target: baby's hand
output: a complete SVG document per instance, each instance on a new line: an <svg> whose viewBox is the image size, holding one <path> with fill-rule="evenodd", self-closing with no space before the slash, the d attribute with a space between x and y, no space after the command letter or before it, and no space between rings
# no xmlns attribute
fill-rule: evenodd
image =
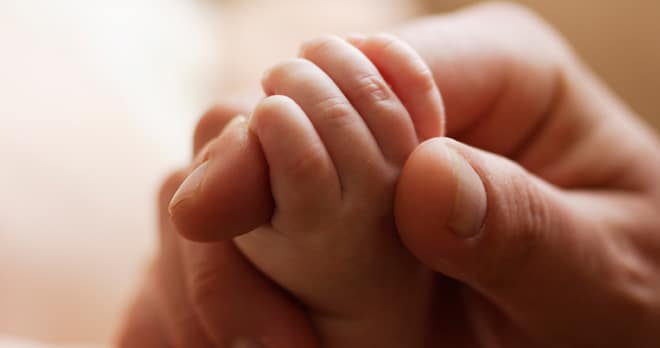
<svg viewBox="0 0 660 348"><path fill-rule="evenodd" d="M433 274L419 264L400 243L394 223L393 196L400 170L409 155L422 140L442 134L444 116L441 99L429 69L409 47L390 36L377 36L366 39L354 39L352 44L335 37L326 37L304 45L300 58L287 61L276 66L265 75L262 86L268 96L258 104L248 124L263 152L265 161L262 165L254 148L256 140L247 132L242 158L228 158L218 153L226 149L212 142L208 147L196 181L184 186L173 200L173 215L178 224L190 227L191 216L200 217L199 211L211 212L220 207L219 216L229 217L227 206L241 206L240 226L260 226L236 239L239 248L254 265L306 305L325 347L423 347L429 344L429 311L432 307ZM268 209L270 201L262 195L267 186L259 177L266 167L275 208L271 218L263 225L261 210ZM245 122L238 119L225 132L239 134ZM213 214L206 214L205 219L213 219ZM189 233L196 228L182 228ZM197 222L196 227L210 225Z"/></svg>

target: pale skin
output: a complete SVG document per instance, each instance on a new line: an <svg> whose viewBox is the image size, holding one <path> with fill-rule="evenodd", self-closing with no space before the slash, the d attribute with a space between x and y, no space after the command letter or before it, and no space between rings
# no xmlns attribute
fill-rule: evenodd
<svg viewBox="0 0 660 348"><path fill-rule="evenodd" d="M241 108L229 104L212 110L199 124L195 142L199 152L194 168L208 158L234 162L231 167L209 164L223 182L241 172L240 182L214 191L212 180L203 182L187 213L184 201L174 199L172 212L180 233L198 240L221 240L248 232L270 221L270 226L287 226L280 236L263 227L236 240L193 245L175 236L165 210L173 193L189 171L175 175L164 184L161 198L163 249L155 270L158 295L150 312L162 325L123 336L124 347L139 339L146 346L165 336L171 346L217 346L251 339L273 348L377 346L524 347L651 347L659 345L660 303L660 205L660 151L656 137L585 69L551 30L529 13L508 5L487 5L450 16L418 21L398 32L428 63L445 101L448 139L423 140L441 134L441 126L427 132L395 83L387 80L400 104L393 101L395 120L409 120L409 142L403 133L380 138L365 109L356 106L346 91L365 91L358 87L342 90L338 73L310 57L314 65L331 76L363 122L342 122L344 132L370 131L365 136L345 137L337 144L358 151L351 139L372 139L375 143L358 149L384 161L346 162L348 170L342 170L315 118L295 89L274 89L269 83L279 84L277 69L292 69L291 62L277 68L265 77L265 91L285 95L264 100L245 127L237 121L224 127ZM302 148L297 141L322 142L335 174L309 196L331 197L339 181L348 193L354 187L370 208L359 211L364 220L336 213L343 204L325 201L310 205L324 212L297 217L279 209L287 199L300 205L306 191L285 199L290 190L280 189L318 180L326 175L301 175L287 186L286 175L277 178L276 157L283 163L292 156L275 157L280 148L289 151ZM393 212L401 244L369 223L344 236L355 221L371 221L369 215L387 216ZM353 42L355 48L383 72L386 64L365 48L381 36ZM272 120L297 135L268 142L268 132L276 133ZM400 279L408 280L405 289L419 289L414 297L392 298ZM329 279L351 283L327 292ZM245 201L227 200L229 193L244 192ZM381 260L371 261L369 246L377 246ZM347 225L318 224L319 215ZM393 254L400 271L389 273ZM134 316L127 328L145 323ZM399 316L380 313L378 309L398 311ZM232 220L213 217L225 214L239 217ZM354 186L343 182L350 171ZM426 310L425 322L414 321ZM419 278L405 279L419 269ZM311 168L328 168L318 162ZM260 272L242 256L252 260Z"/></svg>
<svg viewBox="0 0 660 348"><path fill-rule="evenodd" d="M370 346L426 346L429 339L424 329L428 319L427 310L432 304L433 274L416 260L399 241L394 223L393 202L395 184L405 160L421 140L442 134L443 114L441 98L428 68L412 49L397 39L387 36L377 36L360 42L359 49L339 37L326 37L304 44L299 57L276 65L263 77L263 89L268 97L258 103L248 122L236 118L226 128L222 140L208 144L199 154L197 168L173 198L170 207L180 226L195 218L198 223L186 228L186 236L199 240L217 238L216 234L209 236L206 227L219 221L214 212L202 225L204 210L215 212L226 208L217 205L254 204L243 209L254 212L271 201L254 203L254 197L273 196L275 210L268 222L253 220L256 229L236 232L246 234L235 241L242 253L265 274L304 303L321 339L327 346L340 347L355 344ZM235 141L235 147L251 153L264 152L263 163L242 163L253 168L268 168L270 188L266 194L237 194L236 189L257 189L234 164L228 165L227 141ZM365 340L355 341L356 333L365 330L383 332L378 336L362 336ZM236 173L241 175L240 181L227 185ZM251 197L249 202L237 203L236 197ZM269 345L270 337L262 337L262 344ZM255 157L242 156L241 162ZM252 175L260 170L246 169Z"/></svg>

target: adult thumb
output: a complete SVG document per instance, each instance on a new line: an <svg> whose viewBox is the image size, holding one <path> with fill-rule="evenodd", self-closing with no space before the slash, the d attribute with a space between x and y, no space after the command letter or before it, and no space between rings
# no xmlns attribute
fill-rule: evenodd
<svg viewBox="0 0 660 348"><path fill-rule="evenodd" d="M576 212L576 204L570 194L546 183L508 159L476 149L446 138L436 138L428 141L419 146L407 161L400 178L395 205L397 224L402 241L419 260L434 270L464 283L496 303L499 307L528 321L535 319L542 320L556 308L579 307L595 299L593 294L598 293L600 269L607 255L605 241L598 238L589 222Z"/></svg>

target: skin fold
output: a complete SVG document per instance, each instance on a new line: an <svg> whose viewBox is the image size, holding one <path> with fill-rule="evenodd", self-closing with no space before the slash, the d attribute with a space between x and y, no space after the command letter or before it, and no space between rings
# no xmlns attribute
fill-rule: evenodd
<svg viewBox="0 0 660 348"><path fill-rule="evenodd" d="M419 335L432 337L423 344L435 347L654 347L660 343L656 328L660 323L660 222L660 193L656 183L660 173L660 147L654 134L586 69L554 31L526 10L507 4L486 4L447 16L419 20L395 32L426 61L443 96L447 138L426 139L435 133L414 117L411 107L399 96L413 122L417 141L423 141L404 162L391 202L398 235L415 263L432 275L432 282L418 287L432 290L427 304L428 316ZM378 342L385 334L360 322L336 327L321 320L314 313L337 309L344 315L361 301L324 301L352 288L323 293L309 284L293 285L283 274L271 281L267 253L263 262L248 263L250 234L238 239L242 254L230 238L255 229L279 214L277 183L265 179L269 154L260 152L259 119L252 118L249 132L237 123L221 132L231 118L252 108L226 104L212 110L201 120L194 144L205 144L191 167L165 182L161 202L163 244L149 288L158 289L158 295L140 297L135 304L142 307L149 297L156 317L173 346L223 347L246 339L271 347L364 346L364 342ZM213 182L203 182L186 208L185 200L171 207L175 228L168 218L167 204L184 177L211 157L237 159L234 166L215 165L213 180L237 175L227 168L248 169L246 178L231 188L247 194L225 201L211 197L229 197L225 191L208 191ZM151 328L138 333L129 329L144 324L144 315L130 315L119 346L156 345L163 338ZM382 55L369 55L368 42L358 37L352 44L380 69ZM221 216L232 209L244 212L238 219L213 219L212 211ZM383 281L381 273L355 279L370 282ZM186 237L207 243L188 242L173 233L175 229ZM400 82L413 88L424 84L416 80ZM206 341L186 344L191 337L206 337ZM387 238L375 239L364 245L379 245ZM397 336L403 332L378 322ZM177 254L164 245L176 245Z"/></svg>
<svg viewBox="0 0 660 348"><path fill-rule="evenodd" d="M187 237L199 240L212 240L228 230L221 227L228 218L239 220L236 214L216 213L224 210L256 212L266 204L254 204L256 195L243 192L261 187L244 183L258 178L259 168L268 168L267 177L273 199L274 212L265 222L255 219L253 230L236 230L242 235L234 241L241 251L258 269L301 301L325 346L342 347L349 345L382 346L428 346L433 336L426 329L429 308L433 301L434 276L405 249L398 238L394 221L393 200L396 181L402 165L421 140L442 133L444 118L441 99L429 69L410 47L392 36L380 35L351 42L329 35L307 43L302 47L299 58L288 60L276 65L263 76L263 89L267 97L257 104L248 121L240 116L229 123L218 140L209 143L199 156L197 167L173 197L170 207L179 230L187 230ZM382 332L377 336L363 335L361 340L355 341L361 331ZM369 55L381 57L377 65L369 59ZM267 344L270 337L257 338ZM263 158L249 154L263 152Z"/></svg>

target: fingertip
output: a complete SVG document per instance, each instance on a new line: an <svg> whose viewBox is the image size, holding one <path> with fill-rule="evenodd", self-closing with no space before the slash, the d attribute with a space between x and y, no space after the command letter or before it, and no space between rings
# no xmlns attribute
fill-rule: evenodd
<svg viewBox="0 0 660 348"><path fill-rule="evenodd" d="M249 126L261 144L268 167L272 195L279 212L296 212L307 211L310 215L316 208L319 195L326 197L325 201L330 201L329 197L335 197L334 192L339 196L340 189L334 166L314 126L300 106L291 98L281 95L274 95L264 99L256 108L251 118Z"/></svg>
<svg viewBox="0 0 660 348"><path fill-rule="evenodd" d="M290 58L279 63L266 70L261 77L261 86L263 91L267 97L282 93L280 92L278 87L289 78L295 77L295 75L299 73L301 67L312 65L312 63L305 59L301 58Z"/></svg>
<svg viewBox="0 0 660 348"><path fill-rule="evenodd" d="M170 203L170 211L172 219L180 234L188 239L201 242L228 239L247 232L268 221L273 209L266 164L258 140L247 129L245 117L234 119L221 135L212 141L207 147L204 160L184 181Z"/></svg>
<svg viewBox="0 0 660 348"><path fill-rule="evenodd" d="M195 127L193 138L193 143L194 155L196 155L203 149L206 144L219 135L229 122L237 116L246 114L246 107L237 104L225 103L215 105L204 114L199 120Z"/></svg>
<svg viewBox="0 0 660 348"><path fill-rule="evenodd" d="M446 241L448 237L446 226L453 208L453 198L456 193L456 184L453 171L449 165L451 158L451 154L444 140L439 138L426 141L420 145L410 156L402 170L398 185L395 205L397 226L402 240L406 245L420 260L428 265L437 264L438 246L447 246Z"/></svg>
<svg viewBox="0 0 660 348"><path fill-rule="evenodd" d="M158 197L158 204L161 215L166 215L169 208L170 203L174 194L180 186L187 176L187 170L179 170L167 176L165 180L163 180L160 186L157 197Z"/></svg>
<svg viewBox="0 0 660 348"><path fill-rule="evenodd" d="M247 127L252 134L258 139L259 143L264 150L272 150L273 146L271 143L281 143L280 138L286 135L286 131L290 129L287 125L291 122L290 115L298 113L304 114L299 105L289 97L284 95L271 95L263 99L256 107L248 122ZM265 156L267 162L269 156ZM266 155L269 151L264 151Z"/></svg>
<svg viewBox="0 0 660 348"><path fill-rule="evenodd" d="M301 57L307 57L311 54L316 54L313 52L318 52L318 50L322 50L326 47L328 42L337 41L343 40L339 36L327 34L326 35L322 35L316 38L306 41L300 46L298 56Z"/></svg>
<svg viewBox="0 0 660 348"><path fill-rule="evenodd" d="M479 241L486 216L487 208L486 190L480 177L463 154L457 150L462 145L448 138L434 138L423 143L414 151L403 168L397 189L395 205L396 222L401 239L408 249L423 263L434 270L450 276L461 277L465 266L462 261Z"/></svg>
<svg viewBox="0 0 660 348"><path fill-rule="evenodd" d="M392 34L382 33L371 36L358 47L376 66L406 107L413 120L419 140L423 141L434 137L443 136L445 132L445 113L443 100L435 81L433 73L427 64L413 48Z"/></svg>
<svg viewBox="0 0 660 348"><path fill-rule="evenodd" d="M272 95L263 99L256 107L248 123L248 128L258 135L265 129L269 129L272 125L269 123L274 122L278 123L278 117L283 111L281 110L292 110L290 109L300 110L300 107L292 99L287 96L281 95Z"/></svg>

